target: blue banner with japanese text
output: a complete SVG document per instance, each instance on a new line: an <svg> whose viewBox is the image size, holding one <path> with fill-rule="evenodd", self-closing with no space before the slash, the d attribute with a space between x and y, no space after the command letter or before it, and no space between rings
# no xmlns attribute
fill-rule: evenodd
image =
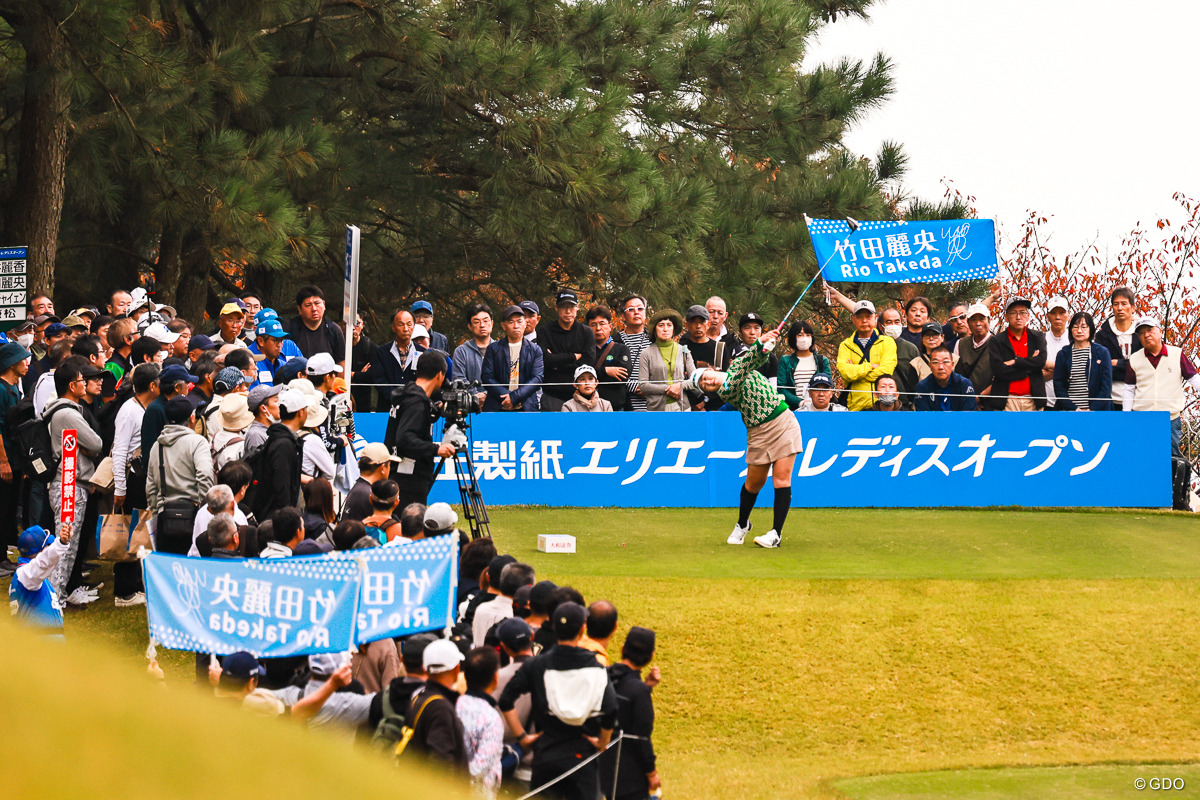
<svg viewBox="0 0 1200 800"><path fill-rule="evenodd" d="M805 447L795 460L793 507L946 507L951 506L1170 507L1170 424L1167 412L982 412L826 413L797 413ZM746 430L737 412L614 412L610 413L489 413L473 415L471 455L485 502L492 505L531 504L554 506L683 507L735 507L745 470ZM455 475L448 463L430 493L430 501L459 502ZM382 414L358 414L356 430L367 441L382 441L387 417Z"/></svg>
<svg viewBox="0 0 1200 800"><path fill-rule="evenodd" d="M445 536L418 542L315 556L286 558L213 560L153 553L142 560L150 636L167 648L224 654L245 650L263 658L350 651L359 643L448 627L453 622L457 580L457 539Z"/></svg>
<svg viewBox="0 0 1200 800"><path fill-rule="evenodd" d="M933 221L862 221L854 231L844 220L808 219L808 229L818 264L822 265L822 277L829 282L929 283L994 278L997 273L996 235L993 221L986 219Z"/></svg>
<svg viewBox="0 0 1200 800"><path fill-rule="evenodd" d="M453 625L456 615L458 544L456 537L439 536L398 546L394 545L345 553L342 557L352 555L362 566L362 583L355 637L357 644L424 631L444 629Z"/></svg>

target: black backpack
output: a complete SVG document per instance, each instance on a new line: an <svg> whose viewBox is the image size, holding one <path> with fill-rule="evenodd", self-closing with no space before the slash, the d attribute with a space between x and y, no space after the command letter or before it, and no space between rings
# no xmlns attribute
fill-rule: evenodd
<svg viewBox="0 0 1200 800"><path fill-rule="evenodd" d="M251 468L252 474L252 479L244 498L244 507L250 509L258 519L260 510L259 506L260 498L265 493L260 490L259 484L267 480L265 454L270 441L270 438L264 440L262 444L256 447L244 449L241 460Z"/></svg>
<svg viewBox="0 0 1200 800"><path fill-rule="evenodd" d="M46 412L41 419L35 416L31 397L18 403L9 413L8 424L16 450L9 458L16 457L21 470L24 474L40 482L50 482L56 474L60 458L54 454L50 431L50 421L57 412L68 406L58 405Z"/></svg>

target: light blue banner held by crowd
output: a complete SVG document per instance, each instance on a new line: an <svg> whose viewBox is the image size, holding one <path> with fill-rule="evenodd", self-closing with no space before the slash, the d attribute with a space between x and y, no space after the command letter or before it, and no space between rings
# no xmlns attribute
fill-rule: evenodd
<svg viewBox="0 0 1200 800"><path fill-rule="evenodd" d="M811 240L824 280L831 282L929 283L994 278L998 272L994 222L987 219L909 222L897 221L862 221L854 232L844 220L808 219L808 228Z"/></svg>
<svg viewBox="0 0 1200 800"><path fill-rule="evenodd" d="M805 448L795 461L793 507L921 507L988 506L1170 507L1171 503L1169 415L1165 412L1008 413L994 412L797 413ZM736 507L745 471L746 430L737 412L613 413L486 413L472 416L472 456L484 499L491 505L523 504L606 507ZM384 414L359 414L356 429L367 441L382 441L387 418ZM459 503L454 473L442 472L429 499ZM760 503L770 505L770 491L761 494Z"/></svg>
<svg viewBox="0 0 1200 800"><path fill-rule="evenodd" d="M454 624L457 587L457 540L450 536L440 536L399 546L392 546L342 553L340 557L354 556L363 569L355 637L358 644L425 631L444 629Z"/></svg>
<svg viewBox="0 0 1200 800"><path fill-rule="evenodd" d="M168 648L222 654L245 650L266 658L349 651L358 643L447 627L452 618L457 584L457 541L448 536L415 543L307 557L275 559L211 560L155 553L142 560L151 637Z"/></svg>

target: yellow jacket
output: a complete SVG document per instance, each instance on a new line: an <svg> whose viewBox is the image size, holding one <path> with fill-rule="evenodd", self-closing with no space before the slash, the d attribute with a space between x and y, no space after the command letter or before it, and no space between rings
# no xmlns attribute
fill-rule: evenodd
<svg viewBox="0 0 1200 800"><path fill-rule="evenodd" d="M894 374L898 361L895 341L890 337L873 333L874 340L868 344L869 353L865 357L853 334L839 345L837 361L837 368L845 384L850 390L847 407L851 411L865 410L873 406L873 383L879 376Z"/></svg>

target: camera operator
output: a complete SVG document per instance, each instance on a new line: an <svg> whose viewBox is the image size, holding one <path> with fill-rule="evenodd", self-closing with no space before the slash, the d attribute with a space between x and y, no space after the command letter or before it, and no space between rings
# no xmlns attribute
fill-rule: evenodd
<svg viewBox="0 0 1200 800"><path fill-rule="evenodd" d="M400 486L400 500L398 508L402 510L411 502L425 503L435 477L435 458L449 458L454 456L456 447L449 442L433 443L432 438L432 425L440 415L435 411L432 396L441 390L447 374L447 359L440 351L427 350L417 359L415 380L400 389L392 404L386 441L393 454L402 459L393 466L392 478Z"/></svg>

